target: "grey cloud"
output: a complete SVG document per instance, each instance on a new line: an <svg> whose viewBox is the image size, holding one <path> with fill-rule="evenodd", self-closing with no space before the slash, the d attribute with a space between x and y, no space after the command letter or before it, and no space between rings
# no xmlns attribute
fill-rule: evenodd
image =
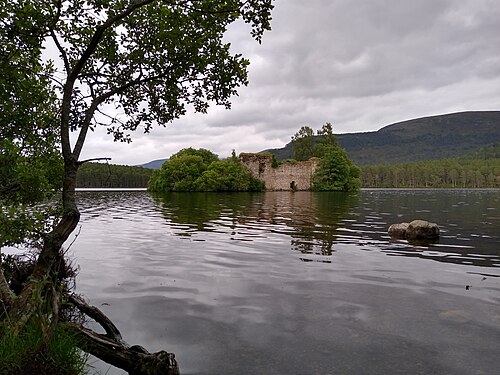
<svg viewBox="0 0 500 375"><path fill-rule="evenodd" d="M289 6L285 16L278 17L275 31L277 38L271 32L262 52L266 57L267 63L261 65L255 75L255 83L269 87L283 86L283 93L299 92L314 97L324 95L342 97L379 95L397 90L412 88L418 86L431 89L471 75L481 75L478 71L482 65L476 62L491 53L492 43L498 41L500 33L493 34L486 40L477 37L482 31L483 22L481 17L472 27L456 19L449 21L447 15L458 11L454 5L459 2L439 1L399 2L393 1L324 2L320 9L320 1L292 2L295 6ZM496 65L490 64L486 66L488 74ZM491 29L491 23L486 20L486 24ZM484 15L480 11L476 18ZM283 33L289 37L283 37L278 34Z"/></svg>
<svg viewBox="0 0 500 375"><path fill-rule="evenodd" d="M390 123L412 118L456 111L498 109L500 102L500 11L497 0L424 0L412 1L390 0L277 0L273 20L273 30L265 35L261 46L252 39L245 24L233 25L226 37L232 48L250 59L249 86L240 89L240 96L233 99L232 111L212 107L207 115L190 114L163 129L156 129L149 135L136 134L133 145L117 146L97 133L87 149L89 153L98 152L104 148L117 155L118 160L147 160L165 157L185 146L204 147L222 155L229 155L232 148L242 151L257 151L267 148L283 146L300 126L309 125L316 129L326 122L334 123L335 132L371 131Z"/></svg>

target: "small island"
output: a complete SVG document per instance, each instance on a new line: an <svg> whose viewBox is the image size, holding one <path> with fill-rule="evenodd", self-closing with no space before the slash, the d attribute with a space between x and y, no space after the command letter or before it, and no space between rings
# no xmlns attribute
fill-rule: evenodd
<svg viewBox="0 0 500 375"><path fill-rule="evenodd" d="M303 127L291 138L294 149L294 159L279 161L270 153L241 153L238 158L234 150L231 157L220 161L218 156L209 150L188 148L179 151L163 164L161 169L154 171L148 185L148 190L152 192L164 192L181 191L185 192L202 191L222 192L226 191L293 191L302 190L325 191L354 191L360 188L360 170L349 159L346 152L336 141L331 124L327 123L317 132L318 140L314 136L314 131L308 127Z"/></svg>

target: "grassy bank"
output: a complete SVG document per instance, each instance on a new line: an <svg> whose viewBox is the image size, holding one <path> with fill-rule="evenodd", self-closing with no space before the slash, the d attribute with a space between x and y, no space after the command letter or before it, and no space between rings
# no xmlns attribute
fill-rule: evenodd
<svg viewBox="0 0 500 375"><path fill-rule="evenodd" d="M77 337L62 326L58 326L50 343L44 343L43 337L40 326L36 321L28 323L21 332L17 334L13 332L10 325L6 321L0 322L0 375L84 375L87 355L78 349L78 341Z"/></svg>

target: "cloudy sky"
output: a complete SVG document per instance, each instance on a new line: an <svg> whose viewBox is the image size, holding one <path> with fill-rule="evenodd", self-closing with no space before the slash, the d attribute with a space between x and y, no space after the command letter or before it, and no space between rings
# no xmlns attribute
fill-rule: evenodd
<svg viewBox="0 0 500 375"><path fill-rule="evenodd" d="M495 0L276 0L271 32L266 33L261 46L251 38L245 25L235 25L226 35L235 50L251 60L249 71L250 84L240 89L240 96L233 99L233 107L230 111L213 106L206 115L189 114L164 128L156 128L149 134L136 133L131 144L115 143L102 129L90 134L82 158L111 157L114 164L138 164L167 157L184 147L207 148L223 157L230 155L232 148L239 152L256 152L264 149L283 147L301 126L307 125L316 130L324 123L332 122L335 133L374 131L388 124L413 118L469 110L500 110L500 3Z"/></svg>

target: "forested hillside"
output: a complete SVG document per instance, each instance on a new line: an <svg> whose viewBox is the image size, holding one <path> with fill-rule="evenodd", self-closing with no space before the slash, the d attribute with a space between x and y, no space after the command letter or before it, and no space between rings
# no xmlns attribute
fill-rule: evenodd
<svg viewBox="0 0 500 375"><path fill-rule="evenodd" d="M483 148L461 158L457 158L436 160L397 164L384 164L363 166L361 177L363 187L388 188L500 188L500 144Z"/></svg>
<svg viewBox="0 0 500 375"><path fill-rule="evenodd" d="M153 170L148 168L129 166L108 164L102 163L85 163L79 169L77 177L77 188L146 188L149 180L152 174Z"/></svg>
<svg viewBox="0 0 500 375"><path fill-rule="evenodd" d="M500 157L499 153L500 135L500 111L485 111L481 112L466 112L421 118L397 123L385 127L376 132L341 134L336 136L338 143L345 148L350 159L362 167L362 187L500 187ZM145 168L91 163L83 165L78 175L78 187L146 187L152 172L152 168L159 168L166 158L145 164ZM291 142L283 148L270 150L279 160L293 158L293 148Z"/></svg>
<svg viewBox="0 0 500 375"><path fill-rule="evenodd" d="M479 111L475 112L464 112L420 118L396 123L385 127L375 132L340 134L336 135L338 142L347 152L350 159L357 165L380 164L389 164L460 157L478 148L500 142L500 111ZM293 153L291 141L284 148L268 150L281 160L291 158Z"/></svg>

